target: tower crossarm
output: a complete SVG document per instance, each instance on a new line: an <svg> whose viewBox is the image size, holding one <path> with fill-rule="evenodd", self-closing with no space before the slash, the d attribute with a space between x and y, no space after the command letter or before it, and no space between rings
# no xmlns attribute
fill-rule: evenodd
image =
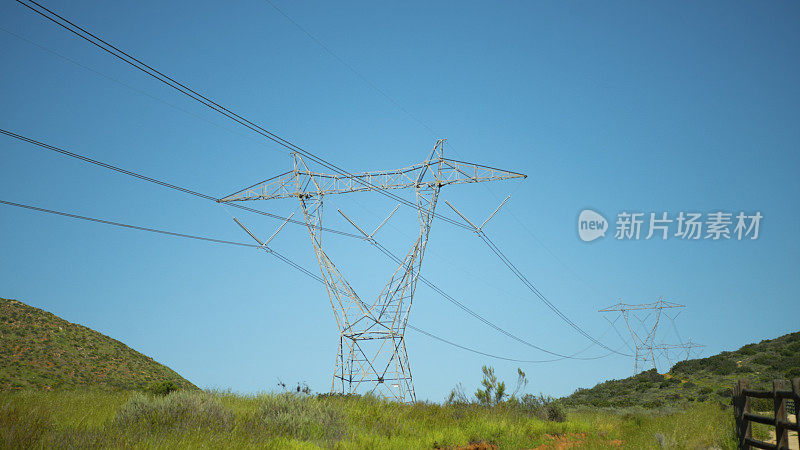
<svg viewBox="0 0 800 450"><path fill-rule="evenodd" d="M471 183L522 178L527 175L482 165L445 158L436 158L396 170L335 174L305 170L298 168L261 182L222 198L221 202L291 198L302 198L335 194L381 190L394 190L412 188L425 188L440 187L445 185Z"/></svg>
<svg viewBox="0 0 800 450"><path fill-rule="evenodd" d="M621 303L599 310L599 312L630 311L649 310L653 310L675 308L683 308L685 305L660 300L656 302L645 304L629 304Z"/></svg>

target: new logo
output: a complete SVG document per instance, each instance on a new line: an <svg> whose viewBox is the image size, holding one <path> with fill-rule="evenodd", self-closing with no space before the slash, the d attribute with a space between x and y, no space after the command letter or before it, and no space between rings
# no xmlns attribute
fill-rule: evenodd
<svg viewBox="0 0 800 450"><path fill-rule="evenodd" d="M590 209L586 209L580 212L578 220L578 232L580 239L586 242L589 242L604 236L608 228L608 221L600 214Z"/></svg>

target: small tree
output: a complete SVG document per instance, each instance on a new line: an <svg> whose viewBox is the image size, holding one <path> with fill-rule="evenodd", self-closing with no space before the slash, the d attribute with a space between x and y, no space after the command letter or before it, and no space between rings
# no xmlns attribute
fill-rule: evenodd
<svg viewBox="0 0 800 450"><path fill-rule="evenodd" d="M517 398L517 394L523 394L528 384L528 379L526 378L526 374L518 367L518 379L514 390L512 394L511 393L511 398Z"/></svg>
<svg viewBox="0 0 800 450"><path fill-rule="evenodd" d="M479 403L485 406L493 406L502 402L504 397L507 395L505 391L506 389L504 381L499 383L492 367L482 366L483 378L481 382L483 389L478 389L475 395Z"/></svg>
<svg viewBox="0 0 800 450"><path fill-rule="evenodd" d="M450 391L448 398L446 400L446 404L467 404L471 401L468 399L463 386L460 382Z"/></svg>

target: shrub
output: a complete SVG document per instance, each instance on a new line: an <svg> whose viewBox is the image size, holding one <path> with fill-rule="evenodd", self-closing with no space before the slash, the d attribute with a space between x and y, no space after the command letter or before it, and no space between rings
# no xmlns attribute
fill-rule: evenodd
<svg viewBox="0 0 800 450"><path fill-rule="evenodd" d="M742 355L751 355L756 353L757 352L756 348L756 344L750 344L743 346L738 352Z"/></svg>
<svg viewBox="0 0 800 450"><path fill-rule="evenodd" d="M465 392L465 390L462 384L458 383L450 392L447 399L445 400L445 404L449 405L460 404L468 404L469 400Z"/></svg>
<svg viewBox="0 0 800 450"><path fill-rule="evenodd" d="M675 364L671 370L672 374L683 374L687 375L697 373L705 367L705 360L687 360L685 361L681 361Z"/></svg>
<svg viewBox="0 0 800 450"><path fill-rule="evenodd" d="M210 394L203 392L178 391L165 396L150 396L143 394L135 394L117 412L114 419L115 424L139 430L155 431L165 429L194 429L205 427L217 430L226 430L231 428L233 424L233 413L222 405L219 399Z"/></svg>
<svg viewBox="0 0 800 450"><path fill-rule="evenodd" d="M785 374L786 378L792 379L793 378L800 377L800 367L795 367L786 371Z"/></svg>
<svg viewBox="0 0 800 450"><path fill-rule="evenodd" d="M514 405L523 412L543 420L561 422L566 421L566 413L560 401L551 397L540 394L537 396L530 394L526 394L517 401L513 402L509 402L509 405Z"/></svg>
<svg viewBox="0 0 800 450"><path fill-rule="evenodd" d="M652 382L660 382L664 380L663 375L659 374L656 369L651 369L640 373L633 378L639 383Z"/></svg>
<svg viewBox="0 0 800 450"><path fill-rule="evenodd" d="M345 421L340 408L323 398L315 398L288 393L276 395L265 395L259 398L260 403L255 415L251 416L247 422L253 432L265 431L269 435L275 435L297 437L308 439L322 438L327 439L340 439L344 436L346 429Z"/></svg>
<svg viewBox="0 0 800 450"><path fill-rule="evenodd" d="M753 357L752 362L756 364L767 366L771 366L772 362L776 357L776 355L769 353L763 353Z"/></svg>
<svg viewBox="0 0 800 450"><path fill-rule="evenodd" d="M165 396L172 392L176 391L180 388L172 381L170 380L168 381L163 381L151 384L146 390L149 393L160 396Z"/></svg>
<svg viewBox="0 0 800 450"><path fill-rule="evenodd" d="M737 365L735 361L728 359L721 359L715 359L714 363L711 366L711 372L718 375L724 375L733 373L737 369Z"/></svg>
<svg viewBox="0 0 800 450"><path fill-rule="evenodd" d="M655 400L646 401L642 403L642 407L653 409L662 407L664 404L663 400L657 399L653 399Z"/></svg>

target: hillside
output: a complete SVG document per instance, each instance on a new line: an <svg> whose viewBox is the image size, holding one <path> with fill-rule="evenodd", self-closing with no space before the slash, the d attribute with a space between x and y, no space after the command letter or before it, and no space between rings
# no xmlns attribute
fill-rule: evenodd
<svg viewBox="0 0 800 450"><path fill-rule="evenodd" d="M738 379L745 379L753 386L771 388L771 379L800 377L800 331L774 339L746 345L735 351L721 353L710 357L679 362L666 374L659 374L653 369L622 380L609 380L590 389L579 389L572 395L563 399L564 403L571 406L585 405L601 407L619 407L634 406L655 407L716 399L726 402L730 397L732 384Z"/></svg>
<svg viewBox="0 0 800 450"><path fill-rule="evenodd" d="M70 389L85 387L107 390L130 390L143 389L154 383L170 380L182 388L196 388L194 385L167 367L113 339L81 325L70 323L50 313L14 300L0 298L0 390L39 389Z"/></svg>

